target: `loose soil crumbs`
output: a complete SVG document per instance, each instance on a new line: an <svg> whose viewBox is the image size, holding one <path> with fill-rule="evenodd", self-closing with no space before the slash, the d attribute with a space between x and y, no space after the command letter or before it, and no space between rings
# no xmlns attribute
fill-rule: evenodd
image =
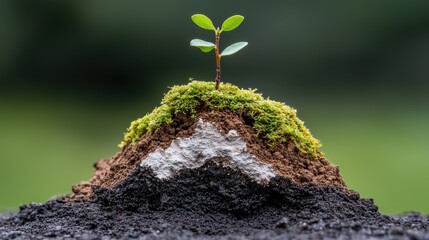
<svg viewBox="0 0 429 240"><path fill-rule="evenodd" d="M19 213L7 216L0 217L0 239L24 238L29 239L197 239L376 239L429 239L429 219L418 214L413 213L397 217L386 216L379 213L372 200L362 199L355 193L345 193L343 189L335 186L321 186L313 184L301 185L282 177L276 177L270 181L268 185L258 185L245 175L231 169L220 167L214 161L210 161L200 168L183 170L175 178L165 181L160 181L151 170L138 167L128 178L111 188L99 187L94 189L94 197L89 201L66 202L62 199L53 200L44 204L32 204L22 207Z"/></svg>

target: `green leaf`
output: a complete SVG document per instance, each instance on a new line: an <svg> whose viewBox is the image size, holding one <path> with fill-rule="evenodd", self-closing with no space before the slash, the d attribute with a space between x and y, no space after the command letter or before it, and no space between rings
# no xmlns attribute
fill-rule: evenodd
<svg viewBox="0 0 429 240"><path fill-rule="evenodd" d="M211 20L206 16L202 14L195 14L191 16L192 21L197 25L203 29L212 30L216 31L216 29L213 24Z"/></svg>
<svg viewBox="0 0 429 240"><path fill-rule="evenodd" d="M216 47L215 44L199 39L192 39L190 43L191 46L198 47L201 51L205 52L209 52Z"/></svg>
<svg viewBox="0 0 429 240"><path fill-rule="evenodd" d="M236 28L243 22L244 18L243 16L239 15L234 15L225 20L222 25L221 31L230 31Z"/></svg>
<svg viewBox="0 0 429 240"><path fill-rule="evenodd" d="M248 42L237 42L239 43L235 43L229 46L225 49L224 50L220 55L221 56L226 56L234 54L239 51L243 48L248 45Z"/></svg>

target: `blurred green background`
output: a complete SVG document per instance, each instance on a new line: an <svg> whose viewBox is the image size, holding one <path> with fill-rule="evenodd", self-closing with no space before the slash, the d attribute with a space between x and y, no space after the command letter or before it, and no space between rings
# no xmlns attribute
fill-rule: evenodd
<svg viewBox="0 0 429 240"><path fill-rule="evenodd" d="M363 197L372 197L383 213L393 214L413 210L429 214L429 0L291 1L154 1L108 1L0 0L0 211L16 210L20 203L43 202L54 196L71 192L71 185L90 178L94 161L112 156L119 150L117 146L130 122L152 110L160 101L168 86L187 83L189 78L212 81L215 75L214 57L189 46L191 38L213 39L213 33L198 28L189 19L194 12L208 14L218 26L227 16L241 14L247 18L237 30L222 35L221 48L237 41L248 41L250 45L241 52L223 60L223 81L230 82L244 88L257 88L272 99L285 102L298 110L298 115L324 145L322 150L332 162L339 165L348 186L360 192Z"/></svg>

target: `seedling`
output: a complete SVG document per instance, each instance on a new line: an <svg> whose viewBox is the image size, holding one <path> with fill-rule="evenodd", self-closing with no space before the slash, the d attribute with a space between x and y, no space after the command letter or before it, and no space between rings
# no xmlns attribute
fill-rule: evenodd
<svg viewBox="0 0 429 240"><path fill-rule="evenodd" d="M221 28L215 28L211 20L206 16L202 14L195 14L191 16L192 21L198 26L204 29L211 30L215 31L215 43L209 42L199 39L195 39L191 40L190 45L199 48L203 52L209 52L214 49L215 50L216 64L216 77L215 81L216 85L216 90L218 90L221 79L221 67L220 63L221 57L226 56L232 55L239 51L243 48L248 45L248 42L238 42L231 45L224 49L220 55L219 52L219 48L220 34L224 31L230 31L236 28L241 24L244 19L244 17L240 15L234 15L226 19L223 23Z"/></svg>

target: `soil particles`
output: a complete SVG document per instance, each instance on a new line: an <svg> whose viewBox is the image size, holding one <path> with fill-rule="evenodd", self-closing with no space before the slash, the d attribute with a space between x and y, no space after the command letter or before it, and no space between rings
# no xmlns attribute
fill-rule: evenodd
<svg viewBox="0 0 429 240"><path fill-rule="evenodd" d="M95 170L90 180L73 186L73 194L55 199L42 204L21 205L19 212L0 216L0 239L425 239L429 239L429 218L416 213L411 213L400 216L387 216L379 213L377 207L371 199L361 199L359 194L347 188L339 172L339 168L322 157L315 159L301 153L291 140L274 145L255 131L251 116L246 110L228 111L212 111L201 107L193 118L182 114L175 116L172 123L162 126L156 131L145 135L138 143L125 146L117 155L94 164ZM267 181L260 183L247 172L226 163L232 160L222 155L211 155L195 167L178 168L170 178L161 179L150 165L143 164L151 152L168 149L178 138L182 140L194 136L200 122L209 122L222 134L226 135L233 131L239 137L251 159L264 166L269 166L273 173ZM202 159L203 152L199 152L199 158L186 155L185 160ZM213 140L204 147L211 146L218 140ZM159 158L151 158L156 164ZM202 137L206 140L207 134Z"/></svg>
<svg viewBox="0 0 429 240"><path fill-rule="evenodd" d="M122 182L111 188L102 187L94 188L93 198L89 201L84 200L66 201L62 197L43 204L32 204L21 206L19 213L0 216L0 239L429 239L429 219L416 213L393 217L380 214L371 199L361 199L357 193L351 193L335 186L321 186L314 184L299 185L281 176L273 177L267 185L258 184L247 176L232 169L225 168L210 160L200 168L183 170L174 178L163 181L159 180L151 170L139 167Z"/></svg>

